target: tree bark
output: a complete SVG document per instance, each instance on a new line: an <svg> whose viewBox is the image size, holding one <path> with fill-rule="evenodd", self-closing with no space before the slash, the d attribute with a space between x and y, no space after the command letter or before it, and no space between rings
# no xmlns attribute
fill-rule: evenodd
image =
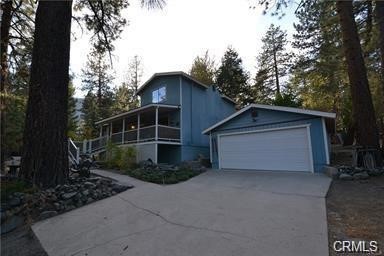
<svg viewBox="0 0 384 256"><path fill-rule="evenodd" d="M36 185L43 188L54 186L63 183L68 176L68 144L66 131L68 118L67 111L69 72L71 19L72 11L72 1L44 1L40 0L38 5L35 22L35 31L29 87L29 94L25 124L21 170L20 174L24 178L31 181Z"/></svg>
<svg viewBox="0 0 384 256"><path fill-rule="evenodd" d="M376 1L375 14L379 32L379 44L381 63L380 72L381 80L382 92L384 96L384 1ZM383 105L384 103L384 97L383 100Z"/></svg>
<svg viewBox="0 0 384 256"><path fill-rule="evenodd" d="M0 128L0 169L4 171L5 151L4 139L5 131L5 115L6 117L5 108L5 101L6 85L8 73L8 63L7 56L8 52L9 38L10 28L12 16L12 0L8 0L1 4L2 13L1 20L1 44L0 48L1 58L1 79L0 91L2 95L0 95L0 123L1 121Z"/></svg>
<svg viewBox="0 0 384 256"><path fill-rule="evenodd" d="M379 144L379 137L371 95L364 61L358 33L353 11L352 1L337 1L336 5L340 23L341 29L344 52L346 60L352 99L352 107L353 119L356 123L356 140L359 145L378 148Z"/></svg>

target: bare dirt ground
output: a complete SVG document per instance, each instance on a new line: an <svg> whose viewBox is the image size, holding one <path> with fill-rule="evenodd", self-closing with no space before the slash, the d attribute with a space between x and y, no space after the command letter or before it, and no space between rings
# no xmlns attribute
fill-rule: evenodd
<svg viewBox="0 0 384 256"><path fill-rule="evenodd" d="M378 242L379 251L375 254L367 254L370 255L384 255L384 176L372 177L367 180L345 181L337 180L333 181L326 199L328 224L330 255L360 255L362 254L344 254L336 253L333 249L333 243L337 240L359 240L372 241L374 240Z"/></svg>
<svg viewBox="0 0 384 256"><path fill-rule="evenodd" d="M29 226L25 225L25 226L19 228L13 231L3 235L1 235L1 255L4 256L48 256L34 235Z"/></svg>

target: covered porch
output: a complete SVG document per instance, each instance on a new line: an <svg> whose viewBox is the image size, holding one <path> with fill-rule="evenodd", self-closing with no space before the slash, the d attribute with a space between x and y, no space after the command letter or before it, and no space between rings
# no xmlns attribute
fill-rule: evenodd
<svg viewBox="0 0 384 256"><path fill-rule="evenodd" d="M98 151L103 150L109 140L118 145L125 144L135 144L151 142L159 142L173 144L180 144L180 107L175 105L153 104L149 104L149 105L138 108L100 121L96 123L99 127L100 131L98 138L88 141L85 146L87 148L84 151L92 153Z"/></svg>

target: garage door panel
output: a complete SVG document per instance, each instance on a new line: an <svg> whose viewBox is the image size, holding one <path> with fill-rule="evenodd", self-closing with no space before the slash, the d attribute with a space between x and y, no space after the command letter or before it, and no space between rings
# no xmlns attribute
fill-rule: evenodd
<svg viewBox="0 0 384 256"><path fill-rule="evenodd" d="M234 169L276 170L299 171L311 171L310 163L309 146L306 126L301 128L296 128L280 130L257 132L228 135L222 135L220 138L220 162L221 168Z"/></svg>

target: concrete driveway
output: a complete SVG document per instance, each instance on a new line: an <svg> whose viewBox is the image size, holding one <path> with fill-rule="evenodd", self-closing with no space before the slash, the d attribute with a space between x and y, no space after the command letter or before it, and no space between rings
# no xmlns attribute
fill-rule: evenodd
<svg viewBox="0 0 384 256"><path fill-rule="evenodd" d="M172 256L195 255L199 256L214 255L222 256L231 255L328 255L328 246L325 196L331 180L323 175L312 174L233 171L209 171L186 182L174 185L163 186L139 181L126 176L108 173L116 179L133 184L135 188L112 197L35 224L33 230L49 255L55 256L64 255L137 255ZM107 173L99 170L99 174Z"/></svg>

